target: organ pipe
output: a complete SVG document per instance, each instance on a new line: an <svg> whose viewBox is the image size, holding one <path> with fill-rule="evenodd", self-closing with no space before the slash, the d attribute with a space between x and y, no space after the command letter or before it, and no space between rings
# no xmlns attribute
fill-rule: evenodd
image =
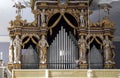
<svg viewBox="0 0 120 78"><path fill-rule="evenodd" d="M76 49L77 49L75 42L76 41L73 35L71 34L68 35L68 34L62 26L60 31L59 29L59 31L57 35L50 46L48 50L49 51L48 56L49 67L48 65L49 68L60 69L70 69L75 68L75 63L74 65L75 61L76 58L75 58L77 55Z"/></svg>
<svg viewBox="0 0 120 78"><path fill-rule="evenodd" d="M59 58L58 55L59 57L58 51L59 53L58 47L59 49L58 45L58 41L59 43L58 38L58 34L57 36L56 40L57 38L56 43L57 41L56 46L56 69L58 69Z"/></svg>
<svg viewBox="0 0 120 78"><path fill-rule="evenodd" d="M58 35L60 36L58 36L59 40L58 49L58 60L59 58L58 64L60 63L60 40L61 42L60 35L60 30ZM60 69L60 65L58 65L58 68Z"/></svg>
<svg viewBox="0 0 120 78"><path fill-rule="evenodd" d="M70 41L68 36L68 49L67 60L68 60L67 63L69 63L69 62L70 58L69 60L70 52L70 44L69 40ZM68 64L68 68L69 70L69 66Z"/></svg>

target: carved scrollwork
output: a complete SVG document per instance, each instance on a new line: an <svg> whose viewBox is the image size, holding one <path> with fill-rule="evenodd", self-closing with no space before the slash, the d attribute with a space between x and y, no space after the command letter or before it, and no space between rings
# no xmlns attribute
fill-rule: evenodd
<svg viewBox="0 0 120 78"><path fill-rule="evenodd" d="M30 36L27 34L23 34L21 37L22 40L26 37Z"/></svg>
<svg viewBox="0 0 120 78"><path fill-rule="evenodd" d="M110 17L105 16L103 19L102 23L103 23L105 28L113 28L114 24L109 18Z"/></svg>
<svg viewBox="0 0 120 78"><path fill-rule="evenodd" d="M71 15L75 18L78 23L79 19L79 10L77 9L67 9L66 12L67 13Z"/></svg>
<svg viewBox="0 0 120 78"><path fill-rule="evenodd" d="M22 41L25 37L29 37L32 38L33 36L37 38L39 41L40 37L36 34L23 34L21 37Z"/></svg>
<svg viewBox="0 0 120 78"><path fill-rule="evenodd" d="M48 9L47 11L46 9L47 20L46 18L47 22L48 24L48 22L52 16L58 13L59 13L61 12L57 9Z"/></svg>
<svg viewBox="0 0 120 78"><path fill-rule="evenodd" d="M22 26L28 25L27 24L27 20L22 20L20 15L18 16L16 16L16 20L11 20L10 23L11 27Z"/></svg>

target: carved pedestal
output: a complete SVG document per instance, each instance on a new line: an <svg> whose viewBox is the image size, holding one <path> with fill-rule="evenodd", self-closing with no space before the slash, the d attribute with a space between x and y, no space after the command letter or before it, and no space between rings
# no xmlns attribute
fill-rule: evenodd
<svg viewBox="0 0 120 78"><path fill-rule="evenodd" d="M16 64L18 63L14 64L8 64L8 68L11 72L12 70L13 69L21 69L21 64Z"/></svg>
<svg viewBox="0 0 120 78"><path fill-rule="evenodd" d="M82 69L87 69L88 68L88 64L79 64L79 68Z"/></svg>
<svg viewBox="0 0 120 78"><path fill-rule="evenodd" d="M14 69L14 64L8 64L8 68L12 73L12 69Z"/></svg>
<svg viewBox="0 0 120 78"><path fill-rule="evenodd" d="M106 69L110 69L115 68L115 65L113 64L105 64L104 67Z"/></svg>
<svg viewBox="0 0 120 78"><path fill-rule="evenodd" d="M47 69L47 64L39 64L39 69Z"/></svg>
<svg viewBox="0 0 120 78"><path fill-rule="evenodd" d="M8 68L12 73L12 69L21 69L21 64L8 64Z"/></svg>
<svg viewBox="0 0 120 78"><path fill-rule="evenodd" d="M14 64L14 68L17 69L21 69L21 64L16 64L18 63Z"/></svg>

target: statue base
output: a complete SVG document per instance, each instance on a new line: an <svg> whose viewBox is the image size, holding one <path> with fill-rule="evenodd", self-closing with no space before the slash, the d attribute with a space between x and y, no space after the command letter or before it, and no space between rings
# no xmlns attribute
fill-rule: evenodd
<svg viewBox="0 0 120 78"><path fill-rule="evenodd" d="M88 64L79 64L79 68L82 69L87 69L88 68Z"/></svg>
<svg viewBox="0 0 120 78"><path fill-rule="evenodd" d="M12 69L14 69L14 64L8 64L8 68L12 73Z"/></svg>
<svg viewBox="0 0 120 78"><path fill-rule="evenodd" d="M104 67L106 69L111 69L115 68L115 64L105 64Z"/></svg>
<svg viewBox="0 0 120 78"><path fill-rule="evenodd" d="M46 27L46 23L44 23L43 22L42 27Z"/></svg>
<svg viewBox="0 0 120 78"><path fill-rule="evenodd" d="M21 69L21 64L17 63L15 65L14 63L14 68L17 69Z"/></svg>
<svg viewBox="0 0 120 78"><path fill-rule="evenodd" d="M39 64L39 69L47 69L47 64L46 63L44 64Z"/></svg>
<svg viewBox="0 0 120 78"><path fill-rule="evenodd" d="M13 69L21 69L21 64L15 63L17 64L8 64L8 68L11 72L12 70Z"/></svg>

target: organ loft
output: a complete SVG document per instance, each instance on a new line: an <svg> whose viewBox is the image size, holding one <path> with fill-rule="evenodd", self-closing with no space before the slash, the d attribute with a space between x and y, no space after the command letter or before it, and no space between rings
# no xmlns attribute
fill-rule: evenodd
<svg viewBox="0 0 120 78"><path fill-rule="evenodd" d="M106 4L103 6L99 6L99 8L105 11L105 15L102 19L95 23L94 24L90 18L90 16L93 12L90 8L92 0L32 0L30 1L32 13L34 14L34 21L28 23L27 20L23 20L21 14L21 10L26 7L20 3L15 4L14 6L17 10L15 11L17 12L16 19L10 21L10 25L8 28L10 38L9 55L9 62L8 66L10 70L15 69L91 69L110 69L115 67L114 56L115 56L114 51L113 39L114 37L114 23L110 20L109 16L109 12L110 8L113 8L111 6Z"/></svg>

